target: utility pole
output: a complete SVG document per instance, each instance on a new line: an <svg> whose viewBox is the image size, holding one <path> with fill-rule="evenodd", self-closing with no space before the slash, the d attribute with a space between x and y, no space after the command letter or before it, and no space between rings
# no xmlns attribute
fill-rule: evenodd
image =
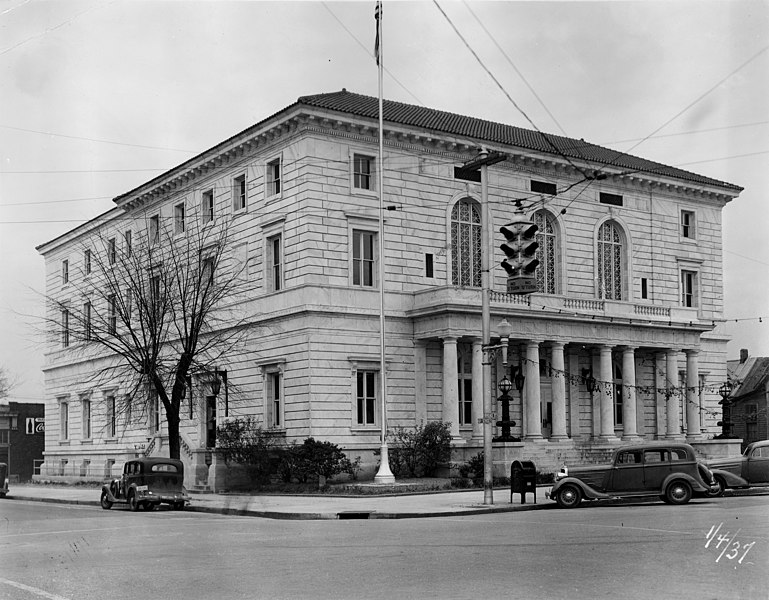
<svg viewBox="0 0 769 600"><path fill-rule="evenodd" d="M500 152L490 152L485 148L481 148L477 158L463 165L459 172L470 173L480 169L481 175L481 216L482 220L481 263L482 311L482 346L483 350L482 369L483 397L483 440L484 462L484 505L493 505L492 413L490 343L491 338L490 325L490 233L491 221L488 204L488 166L505 160L507 155Z"/></svg>

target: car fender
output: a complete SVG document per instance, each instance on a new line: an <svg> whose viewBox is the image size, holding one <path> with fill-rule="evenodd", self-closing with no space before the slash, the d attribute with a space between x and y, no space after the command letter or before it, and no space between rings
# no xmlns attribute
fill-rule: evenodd
<svg viewBox="0 0 769 600"><path fill-rule="evenodd" d="M564 477L566 478L559 479L553 486L550 492L551 499L563 485L567 483L571 483L577 485L582 491L584 498L589 499L608 499L612 496L601 492L586 484L581 480L575 477Z"/></svg>
<svg viewBox="0 0 769 600"><path fill-rule="evenodd" d="M749 482L743 478L729 471L717 469L711 469L711 471L714 476L718 476L722 478L726 485L726 487L749 487Z"/></svg>
<svg viewBox="0 0 769 600"><path fill-rule="evenodd" d="M686 473L680 472L669 474L665 479L661 487L661 492L664 493L671 481L678 480L685 480L691 485L694 492L707 492L709 488L697 479Z"/></svg>
<svg viewBox="0 0 769 600"><path fill-rule="evenodd" d="M114 496L110 488L111 488L112 483L108 483L110 484L103 484L102 489L102 493L107 495L108 500L109 500L114 503L115 502L119 502L120 500Z"/></svg>

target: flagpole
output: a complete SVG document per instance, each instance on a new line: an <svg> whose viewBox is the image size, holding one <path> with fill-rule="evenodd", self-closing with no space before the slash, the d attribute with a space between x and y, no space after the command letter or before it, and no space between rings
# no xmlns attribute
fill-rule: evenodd
<svg viewBox="0 0 769 600"><path fill-rule="evenodd" d="M380 378L381 400L381 432L380 463L378 471L375 476L374 482L380 484L388 484L396 482L389 466L389 455L386 436L387 432L387 413L386 354L385 331L385 243L383 189L384 182L383 139L383 86L382 1L378 0L375 13L376 24L377 28L375 53L378 67L378 107L379 129L378 191L379 209L379 262L380 312Z"/></svg>

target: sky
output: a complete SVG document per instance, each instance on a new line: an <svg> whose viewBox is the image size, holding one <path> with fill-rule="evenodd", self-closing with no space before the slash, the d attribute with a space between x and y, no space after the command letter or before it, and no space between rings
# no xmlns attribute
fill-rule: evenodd
<svg viewBox="0 0 769 600"><path fill-rule="evenodd" d="M295 102L300 96L342 90L377 96L377 68L373 58L375 1L340 2L0 0L0 263L0 365L17 383L13 399L26 402L43 401L43 347L39 321L44 309L44 262L35 247L112 208L112 199ZM731 337L728 358L737 358L742 347L755 356L769 356L769 115L769 0L550 2L384 1L382 48L385 98L586 140L744 187L742 194L724 208L724 323L717 330Z"/></svg>

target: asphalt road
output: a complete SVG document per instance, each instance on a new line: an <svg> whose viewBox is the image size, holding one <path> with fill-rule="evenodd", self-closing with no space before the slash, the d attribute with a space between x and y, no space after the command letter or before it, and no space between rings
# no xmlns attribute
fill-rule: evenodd
<svg viewBox="0 0 769 600"><path fill-rule="evenodd" d="M765 496L696 500L681 508L661 504L590 505L572 510L554 509L463 517L392 520L291 521L166 511L132 513L122 510L103 511L97 507L0 501L0 599L27 600L156 599L367 598L502 598L741 599L769 599L769 503Z"/></svg>

